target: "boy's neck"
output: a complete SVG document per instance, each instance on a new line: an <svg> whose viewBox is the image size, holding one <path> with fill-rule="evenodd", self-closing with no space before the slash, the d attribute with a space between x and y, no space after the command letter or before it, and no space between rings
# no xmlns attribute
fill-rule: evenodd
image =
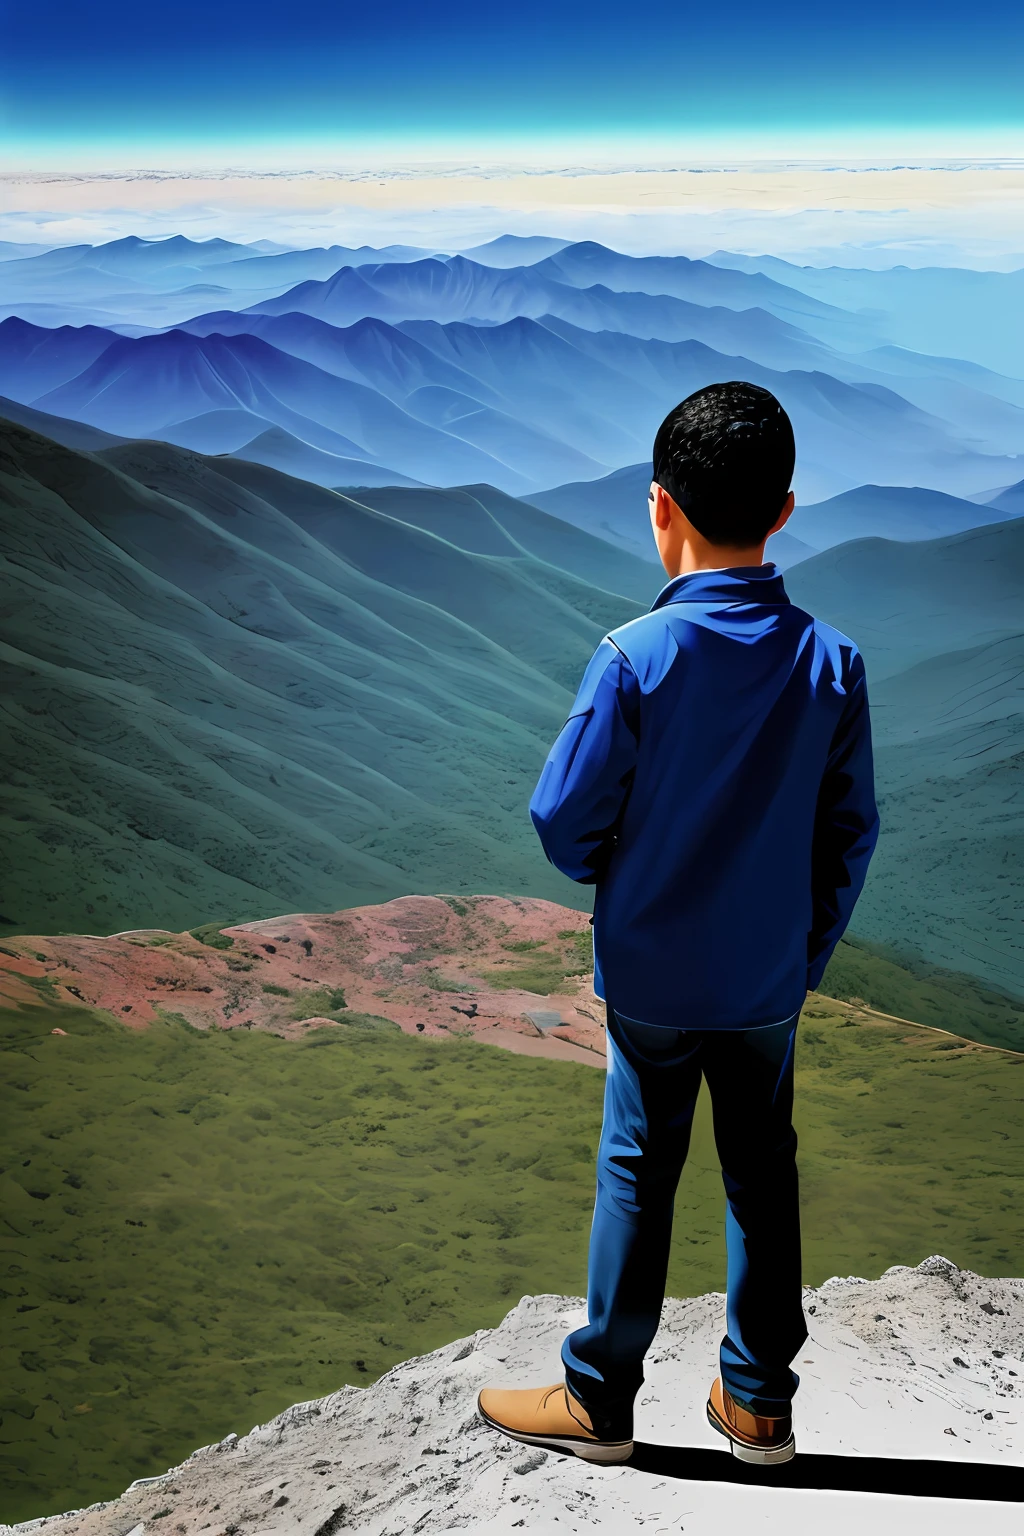
<svg viewBox="0 0 1024 1536"><path fill-rule="evenodd" d="M756 567L764 564L765 540L758 545L741 547L713 546L705 543L703 548L694 548L687 540L676 558L670 561L662 559L667 573L672 578L700 571L722 570L737 567Z"/></svg>

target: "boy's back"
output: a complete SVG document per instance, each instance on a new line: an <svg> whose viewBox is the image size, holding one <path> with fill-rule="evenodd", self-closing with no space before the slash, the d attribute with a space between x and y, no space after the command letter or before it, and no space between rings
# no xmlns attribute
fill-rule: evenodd
<svg viewBox="0 0 1024 1536"><path fill-rule="evenodd" d="M751 1028L791 1018L821 974L815 962L827 946L855 865L870 857L874 810L863 662L853 642L789 602L776 566L700 571L679 576L664 589L651 612L611 633L590 663L571 715L543 771L531 808L549 858L574 879L597 878L595 929L596 987L626 1018L678 1028ZM618 814L611 830L601 810L614 804Z"/></svg>
<svg viewBox="0 0 1024 1536"><path fill-rule="evenodd" d="M795 449L791 424L777 399L759 387L734 381L698 390L667 416L655 439L650 500L652 531L670 580L650 613L610 634L598 648L541 776L530 808L548 858L574 880L595 884L595 987L606 1000L608 1068L589 1259L588 1322L563 1341L563 1383L530 1390L484 1389L479 1409L488 1422L519 1440L562 1448L593 1461L624 1461L632 1452L633 1408L664 1297L675 1187L685 1160L701 1080L708 1082L727 1201L727 1324L706 1413L736 1455L760 1466L784 1462L796 1452L790 1407L799 1379L791 1366L807 1334L801 1301L799 1197L792 1109L796 1033L806 991L817 985L861 890L878 831L864 667L853 642L790 603L777 567L764 563L765 543L792 512Z"/></svg>

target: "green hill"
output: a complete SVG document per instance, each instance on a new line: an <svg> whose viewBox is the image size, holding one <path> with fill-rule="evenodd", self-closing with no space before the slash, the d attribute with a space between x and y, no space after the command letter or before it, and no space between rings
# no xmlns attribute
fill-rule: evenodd
<svg viewBox="0 0 1024 1536"><path fill-rule="evenodd" d="M838 545L791 568L785 576L791 598L851 635L863 650L873 679L890 676L918 663L966 647L1003 639L1024 631L1024 517L930 540L911 542L869 538Z"/></svg>
<svg viewBox="0 0 1024 1536"><path fill-rule="evenodd" d="M787 589L795 600L852 635L865 654L869 680L882 834L854 920L858 935L949 971L966 971L1019 998L1024 995L1024 657L1024 518L940 539L912 544L872 539L839 546L787 572Z"/></svg>
<svg viewBox="0 0 1024 1536"><path fill-rule="evenodd" d="M527 553L540 560L565 569L596 586L624 594L649 607L667 579L652 546L650 562L613 547L609 542L540 509L526 500L513 497L487 484L450 488L434 488L412 495L398 487L359 489L358 499L407 523L427 529L462 547L483 553ZM481 507L490 515L488 524L480 518Z"/></svg>
<svg viewBox="0 0 1024 1536"><path fill-rule="evenodd" d="M149 925L178 929L298 910L329 910L417 891L528 893L588 905L542 858L527 817L528 796L587 660L603 632L647 607L661 583L658 568L493 487L365 489L344 495L255 464L142 441L78 453L12 424L0 438L0 485L7 552L3 561L4 764L8 786L0 913L10 931L109 931ZM1024 851L1021 816L1024 519L918 544L869 539L829 550L786 573L791 596L857 638L869 663L883 834L855 920L858 934L949 972L969 972L1003 992L1024 996Z"/></svg>
<svg viewBox="0 0 1024 1536"><path fill-rule="evenodd" d="M974 974L953 972L909 953L901 941L880 945L851 934L841 941L827 967L819 991L832 998L866 1005L869 1009L988 1045L1008 1049L1024 1055L1024 998L987 985Z"/></svg>
<svg viewBox="0 0 1024 1536"><path fill-rule="evenodd" d="M239 920L299 909L327 910L415 891L521 891L573 899L537 848L525 807L550 740L561 725L580 674L603 632L642 610L632 597L593 586L599 542L558 523L551 538L570 565L578 541L589 582L531 555L503 533L479 501L461 506L493 542L487 553L464 547L344 496L259 466L144 442L84 455L8 423L0 447L5 553L2 568L5 861L0 909L10 931L110 931L148 925L182 928L207 919ZM626 560L609 549L604 568L608 581L639 588Z"/></svg>

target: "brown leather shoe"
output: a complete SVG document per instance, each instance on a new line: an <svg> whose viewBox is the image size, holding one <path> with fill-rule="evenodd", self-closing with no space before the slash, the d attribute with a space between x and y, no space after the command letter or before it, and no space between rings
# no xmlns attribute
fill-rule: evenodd
<svg viewBox="0 0 1024 1536"><path fill-rule="evenodd" d="M633 1452L633 1438L603 1439L596 1433L590 1416L563 1383L556 1385L537 1389L507 1390L484 1388L478 1396L478 1410L487 1423L515 1440L571 1452L587 1462L612 1463L626 1461Z"/></svg>
<svg viewBox="0 0 1024 1536"><path fill-rule="evenodd" d="M711 1389L707 1407L708 1420L714 1428L729 1439L733 1455L745 1462L757 1465L776 1465L792 1459L796 1450L791 1415L775 1418L757 1415L733 1398L717 1378Z"/></svg>

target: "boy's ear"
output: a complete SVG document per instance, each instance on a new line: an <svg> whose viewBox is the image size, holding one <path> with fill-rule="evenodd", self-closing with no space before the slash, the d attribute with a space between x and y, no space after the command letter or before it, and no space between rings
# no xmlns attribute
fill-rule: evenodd
<svg viewBox="0 0 1024 1536"><path fill-rule="evenodd" d="M672 510L680 512L673 499L663 487L653 480L650 489L649 498L653 522L660 530L667 531L671 524Z"/></svg>
<svg viewBox="0 0 1024 1536"><path fill-rule="evenodd" d="M769 533L768 537L782 529L791 516L795 506L795 497L794 492L790 491L780 513L778 518Z"/></svg>

